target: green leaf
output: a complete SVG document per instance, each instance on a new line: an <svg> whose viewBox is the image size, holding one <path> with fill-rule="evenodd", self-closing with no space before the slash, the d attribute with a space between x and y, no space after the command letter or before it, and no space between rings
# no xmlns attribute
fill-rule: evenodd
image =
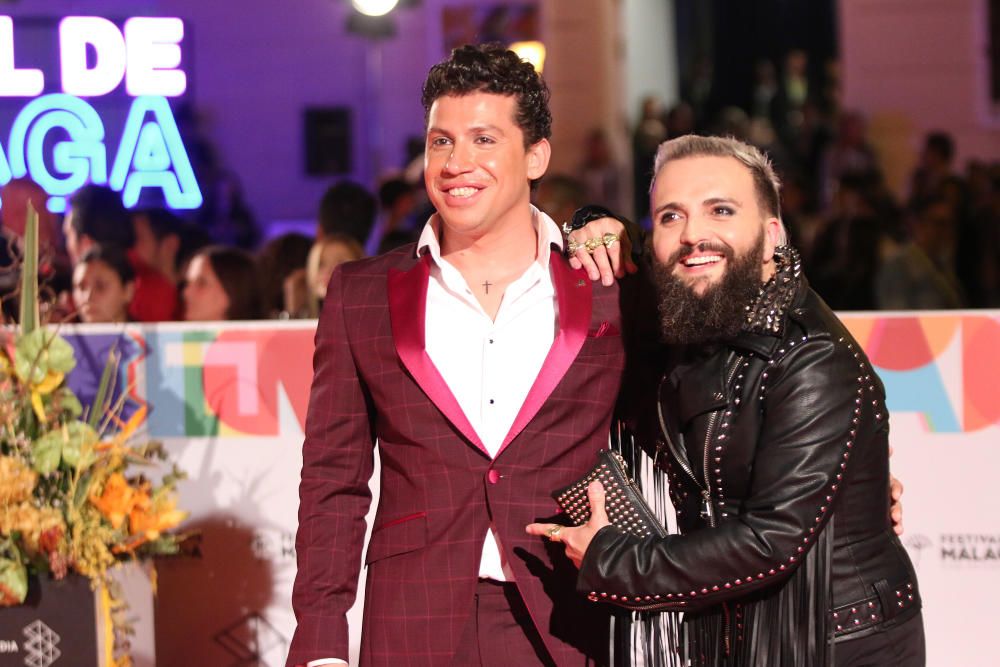
<svg viewBox="0 0 1000 667"><path fill-rule="evenodd" d="M156 540L152 540L144 544L139 551L146 555L174 555L180 553L180 546L176 537L172 535L168 536L162 536Z"/></svg>
<svg viewBox="0 0 1000 667"><path fill-rule="evenodd" d="M69 465L75 467L79 465L81 461L82 453L89 449L88 445L92 445L97 439L97 434L92 428L81 422L74 421L66 425L67 436L62 442L62 459Z"/></svg>
<svg viewBox="0 0 1000 667"><path fill-rule="evenodd" d="M67 373L75 367L75 354L71 345L62 337L42 329L37 329L32 332L19 337L15 347L15 372L22 380L35 384L40 383L49 371Z"/></svg>
<svg viewBox="0 0 1000 667"><path fill-rule="evenodd" d="M106 411L105 403L109 392L114 374L118 371L119 357L116 348L117 342L109 352L99 383L98 390L93 403L91 406L88 420L88 424L92 427L97 428Z"/></svg>
<svg viewBox="0 0 1000 667"><path fill-rule="evenodd" d="M66 412L71 419L76 420L82 415L82 406L79 400L73 392L67 387L63 387L58 390L56 395L62 410Z"/></svg>
<svg viewBox="0 0 1000 667"><path fill-rule="evenodd" d="M93 472L84 472L80 477L78 481L72 502L75 507L80 507L87 501L91 480L93 476Z"/></svg>
<svg viewBox="0 0 1000 667"><path fill-rule="evenodd" d="M16 343L14 364L16 373L23 381L36 384L42 381L48 370L47 361L42 351L45 345L44 330L37 329L19 337Z"/></svg>
<svg viewBox="0 0 1000 667"><path fill-rule="evenodd" d="M53 333L46 334L48 362L49 369L55 372L66 374L73 370L76 364L74 348L63 338Z"/></svg>
<svg viewBox="0 0 1000 667"><path fill-rule="evenodd" d="M62 457L63 447L63 434L59 431L53 431L42 436L35 441L33 447L33 466L35 470L41 474L48 474L54 471L58 466Z"/></svg>
<svg viewBox="0 0 1000 667"><path fill-rule="evenodd" d="M25 225L24 242L24 256L22 268L21 284L20 325L22 334L29 334L37 330L39 321L38 286L38 213L29 201Z"/></svg>
<svg viewBox="0 0 1000 667"><path fill-rule="evenodd" d="M10 606L24 603L28 589L28 583L27 570L23 564L15 560L4 558L0 560L0 606Z"/></svg>

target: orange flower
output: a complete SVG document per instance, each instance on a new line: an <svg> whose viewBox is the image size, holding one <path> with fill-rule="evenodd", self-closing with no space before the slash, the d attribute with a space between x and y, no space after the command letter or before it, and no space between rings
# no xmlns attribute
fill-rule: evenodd
<svg viewBox="0 0 1000 667"><path fill-rule="evenodd" d="M106 481L100 496L91 495L90 501L109 521L114 528L118 529L126 517L138 503L143 502L143 496L148 503L148 492L139 491L130 486L124 476L120 473L114 473Z"/></svg>
<svg viewBox="0 0 1000 667"><path fill-rule="evenodd" d="M161 498L151 504L147 495L145 503L137 503L129 515L129 530L132 535L141 535L147 540L153 540L158 538L162 532L174 528L186 517L187 513L177 510L174 501L165 498Z"/></svg>

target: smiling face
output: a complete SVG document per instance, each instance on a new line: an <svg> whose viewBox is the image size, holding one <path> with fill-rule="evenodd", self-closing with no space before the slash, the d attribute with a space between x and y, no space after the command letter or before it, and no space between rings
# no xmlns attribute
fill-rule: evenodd
<svg viewBox="0 0 1000 667"><path fill-rule="evenodd" d="M425 184L429 198L439 214L445 228L455 234L475 238L504 231L527 217L530 198L529 180L540 178L547 168L550 149L546 139L526 148L523 132L515 122L516 100L513 96L476 92L459 96L443 96L434 101L429 110L425 157Z"/></svg>
<svg viewBox="0 0 1000 667"><path fill-rule="evenodd" d="M760 269L761 282L766 281L774 271L773 258L781 224L776 217L768 215L761 209L750 170L733 157L699 156L669 160L658 172L651 195L654 255L663 268L698 295L702 295L709 287L718 285L737 260L747 256L762 244L763 254Z"/></svg>

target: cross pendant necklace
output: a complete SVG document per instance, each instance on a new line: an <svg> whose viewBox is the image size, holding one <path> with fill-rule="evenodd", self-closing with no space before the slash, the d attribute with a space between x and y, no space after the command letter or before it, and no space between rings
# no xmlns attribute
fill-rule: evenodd
<svg viewBox="0 0 1000 667"><path fill-rule="evenodd" d="M485 289L485 293L488 294L489 292L489 287L494 284L492 283L491 283L487 280L482 283L482 285Z"/></svg>

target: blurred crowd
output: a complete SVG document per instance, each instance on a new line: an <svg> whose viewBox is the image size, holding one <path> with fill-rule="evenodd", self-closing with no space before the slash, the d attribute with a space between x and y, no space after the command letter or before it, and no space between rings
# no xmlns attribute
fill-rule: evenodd
<svg viewBox="0 0 1000 667"><path fill-rule="evenodd" d="M757 64L751 98L744 107L711 108L711 69L700 64L685 80L682 101L668 109L654 98L646 99L631 130L631 166L617 158L607 135L599 128L587 134L575 172L546 174L534 194L535 203L560 223L584 204L600 204L649 224L647 194L655 150L662 141L689 133L729 135L756 145L769 153L783 180L782 214L812 286L835 310L1000 308L1000 163L972 161L958 166L956 141L945 132L928 132L904 193L894 192L887 184L863 115L840 108L834 74L821 86L810 80L805 53L793 50L779 67L767 60ZM422 143L415 140L400 174L383 181L374 192L347 179L330 186L317 205L315 234L287 233L260 243L263 234L244 199L236 176L221 168L206 141L195 136L195 153L207 156L200 169L207 205L187 220L160 206L125 209L119 194L103 186L86 185L71 196L64 217L49 213L45 191L28 179L14 179L0 190L0 301L7 322L16 315L24 223L29 200L40 214L40 274L47 320L54 322L192 321L317 317L332 270L340 263L383 252L414 241L431 212L422 188Z"/></svg>
<svg viewBox="0 0 1000 667"><path fill-rule="evenodd" d="M654 98L646 99L632 131L633 211L639 220L647 217L650 170L657 146L664 140L691 133L733 136L767 151L783 181L782 217L803 257L804 270L816 291L835 309L848 310L1000 307L1000 161L957 163L958 145L948 133L934 130L922 138L918 161L905 186L893 190L886 182L884 169L864 115L841 107L836 62L821 67L822 77L810 77L807 54L793 49L779 66L767 59L756 63L752 93L744 106L728 106L712 112L711 66L701 61L685 79L680 102L668 110ZM597 193L581 174L579 181L585 198L594 202Z"/></svg>
<svg viewBox="0 0 1000 667"><path fill-rule="evenodd" d="M183 220L166 208L125 209L119 193L101 185L86 185L70 196L64 217L47 211L47 194L36 184L24 178L12 180L0 189L0 224L0 297L6 321L16 317L24 230L29 201L39 216L39 268L43 313L48 322L102 323L316 318L332 271L338 264L394 248L415 240L418 227L415 216L420 202L416 188L402 179L390 179L380 186L377 197L355 182L343 181L330 187L319 202L315 234L287 233L271 239L254 249L237 246L230 237L224 241L197 220Z"/></svg>

